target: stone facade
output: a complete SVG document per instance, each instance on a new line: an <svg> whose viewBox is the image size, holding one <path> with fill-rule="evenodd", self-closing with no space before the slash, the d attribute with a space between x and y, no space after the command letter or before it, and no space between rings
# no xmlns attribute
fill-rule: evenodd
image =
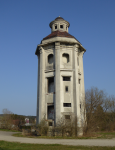
<svg viewBox="0 0 115 150"><path fill-rule="evenodd" d="M84 48L78 40L67 32L70 25L67 21L60 17L57 17L55 20L50 23L51 33L51 34L44 38L41 42L37 47L35 54L37 55L38 59L38 77L37 98L37 123L41 123L40 122L44 117L46 121L51 122L52 122L52 125L56 125L61 118L63 116L68 117L75 116L78 118L77 121L78 126L81 127L83 121L84 122L85 115L84 117L84 111L80 111L84 109L84 82L83 61L83 55L86 50Z"/></svg>

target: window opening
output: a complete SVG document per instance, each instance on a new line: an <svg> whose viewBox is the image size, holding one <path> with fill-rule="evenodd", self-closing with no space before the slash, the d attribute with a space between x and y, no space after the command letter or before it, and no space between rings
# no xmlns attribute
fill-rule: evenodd
<svg viewBox="0 0 115 150"><path fill-rule="evenodd" d="M49 122L49 126L53 126L52 122Z"/></svg>
<svg viewBox="0 0 115 150"><path fill-rule="evenodd" d="M63 103L63 107L71 107L71 103Z"/></svg>
<svg viewBox="0 0 115 150"><path fill-rule="evenodd" d="M81 108L81 103L80 105L80 110Z"/></svg>
<svg viewBox="0 0 115 150"><path fill-rule="evenodd" d="M69 61L69 54L64 53L62 56L62 58L64 63L68 63Z"/></svg>
<svg viewBox="0 0 115 150"><path fill-rule="evenodd" d="M65 115L65 119L70 119L70 115Z"/></svg>
<svg viewBox="0 0 115 150"><path fill-rule="evenodd" d="M68 86L65 86L65 91L68 92Z"/></svg>
<svg viewBox="0 0 115 150"><path fill-rule="evenodd" d="M54 117L54 105L50 105L52 106L47 106L48 110L47 108L48 112L48 119L52 119L53 121Z"/></svg>
<svg viewBox="0 0 115 150"><path fill-rule="evenodd" d="M54 91L54 77L50 77L52 78L48 78L48 93L53 93Z"/></svg>
<svg viewBox="0 0 115 150"><path fill-rule="evenodd" d="M63 28L63 25L60 25L60 28Z"/></svg>
<svg viewBox="0 0 115 150"><path fill-rule="evenodd" d="M78 79L78 83L80 84L81 80L82 79Z"/></svg>
<svg viewBox="0 0 115 150"><path fill-rule="evenodd" d="M70 77L63 77L63 81L70 81Z"/></svg>
<svg viewBox="0 0 115 150"><path fill-rule="evenodd" d="M55 29L57 29L57 25L55 25Z"/></svg>
<svg viewBox="0 0 115 150"><path fill-rule="evenodd" d="M51 55L48 55L48 63L51 64L53 63L53 54L49 54Z"/></svg>

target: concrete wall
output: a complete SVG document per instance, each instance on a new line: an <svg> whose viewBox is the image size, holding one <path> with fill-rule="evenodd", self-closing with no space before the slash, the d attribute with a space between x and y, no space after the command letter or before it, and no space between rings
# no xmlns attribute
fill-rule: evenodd
<svg viewBox="0 0 115 150"><path fill-rule="evenodd" d="M55 44L53 43L42 47L42 52L39 56L39 61L40 63L38 67L39 72L38 75L39 84L38 87L38 103L37 105L39 109L37 109L38 120L42 119L45 113L45 118L48 119L48 106L49 104L54 105L54 112L55 124L57 123L60 118L64 115L72 114L75 116L79 117L79 121L78 122L79 126L81 125L80 121L81 115L83 119L83 117L82 113L80 109L80 104L82 103L84 90L84 83L83 62L83 53L79 50L79 46L76 44L72 44L56 42ZM51 86L51 91L53 92L48 92L48 79L50 78L53 77L54 79L54 86ZM48 56L52 54L53 56L53 63L49 63L48 60ZM66 58L67 57L63 58L63 54L67 54L69 56L69 60L67 63ZM63 81L63 77L70 77L70 81ZM71 103L71 107L65 107L63 104L66 103ZM68 92L64 91L66 86L68 87ZM78 57L79 59L79 64L78 61ZM79 78L80 80L80 85L79 82Z"/></svg>
<svg viewBox="0 0 115 150"><path fill-rule="evenodd" d="M55 60L54 59L55 59L53 56L53 62L52 64L48 63L48 56L51 54L53 54L53 55L54 57L54 46L53 44L48 44L50 45L44 46L45 54L45 61L44 59L45 63L45 70L50 70L54 69L55 65Z"/></svg>

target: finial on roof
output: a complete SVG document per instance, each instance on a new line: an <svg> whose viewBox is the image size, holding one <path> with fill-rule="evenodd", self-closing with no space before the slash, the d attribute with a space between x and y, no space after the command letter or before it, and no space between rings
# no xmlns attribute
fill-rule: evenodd
<svg viewBox="0 0 115 150"><path fill-rule="evenodd" d="M57 21L60 20L65 20L63 18L59 16L59 18L58 16L55 20Z"/></svg>

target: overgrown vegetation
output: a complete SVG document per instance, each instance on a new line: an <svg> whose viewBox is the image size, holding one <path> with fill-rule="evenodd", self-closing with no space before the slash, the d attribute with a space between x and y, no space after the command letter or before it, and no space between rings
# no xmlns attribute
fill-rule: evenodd
<svg viewBox="0 0 115 150"><path fill-rule="evenodd" d="M29 129L27 128L31 129L30 125L28 128L28 126L24 126L26 122L25 123L25 118L28 118L25 116L14 114L10 111L7 109L3 109L3 113L4 114L0 115L0 128L3 132L3 130L7 131L5 130L10 131L8 130L15 131L21 131L23 129ZM29 122L35 124L35 117L33 116L29 116Z"/></svg>
<svg viewBox="0 0 115 150"><path fill-rule="evenodd" d="M91 134L92 132L105 131L115 131L115 97L113 96L107 96L107 94L103 91L93 87L89 90L87 90L85 94L86 108L85 106L86 112L86 126L84 128L84 134Z"/></svg>
<svg viewBox="0 0 115 150"><path fill-rule="evenodd" d="M72 137L73 136L77 136L79 131L83 129L83 136L91 137L98 133L99 132L111 132L115 131L115 97L113 96L109 96L102 90L97 89L99 88L93 87L85 92L85 102L81 103L81 114L83 114L84 118L84 122L83 124L82 118L77 118L71 114L70 113L71 119L71 120L64 119L64 117L61 118L58 123L56 127L49 127L49 129L44 119L38 126L38 128L40 135L48 136L46 135L55 136L60 136L65 137L63 136L68 136ZM77 120L81 121L82 126L79 129L78 127ZM44 121L45 125L44 127L43 123ZM44 129L46 131L43 133Z"/></svg>
<svg viewBox="0 0 115 150"><path fill-rule="evenodd" d="M69 136L62 136L64 137L60 136L44 136L46 135L41 136L37 136L33 134L27 135L22 135L22 133L14 133L13 136L18 137L24 137L28 138L26 137L31 138L38 138L42 139L40 138L49 139L110 139L115 138L115 132L94 132L94 134L93 132L91 136L91 134L89 135L85 135L78 137L80 136L71 136L73 137Z"/></svg>
<svg viewBox="0 0 115 150"><path fill-rule="evenodd" d="M7 109L3 109L3 114L0 119L0 128L2 129L15 130L19 130L21 125L25 123L25 117L20 115L14 114L10 111Z"/></svg>
<svg viewBox="0 0 115 150"><path fill-rule="evenodd" d="M108 96L103 90L99 90L98 88L93 87L85 92L85 103L81 103L81 114L84 114L81 116L84 116L84 123L79 119L81 118L77 118L71 114L70 113L71 119L65 119L65 117L62 117L61 120L59 120L56 126L49 126L47 121L44 118L41 122L37 127L35 126L27 128L29 129L23 127L23 135L25 134L29 133L29 135L50 136L65 137L73 137L77 136L78 133L81 129L83 132L83 136L91 137L97 135L99 131L100 132L111 132L115 131L115 97L113 96ZM4 116L0 118L2 123L2 128L5 129L12 129L12 124L14 124L17 129L21 128L21 126L24 122L25 117L23 116L16 115L12 113L6 109L4 109L3 112ZM77 125L78 120L82 122L84 124L80 127L78 127L78 123ZM35 132L31 134L31 129L34 129Z"/></svg>

